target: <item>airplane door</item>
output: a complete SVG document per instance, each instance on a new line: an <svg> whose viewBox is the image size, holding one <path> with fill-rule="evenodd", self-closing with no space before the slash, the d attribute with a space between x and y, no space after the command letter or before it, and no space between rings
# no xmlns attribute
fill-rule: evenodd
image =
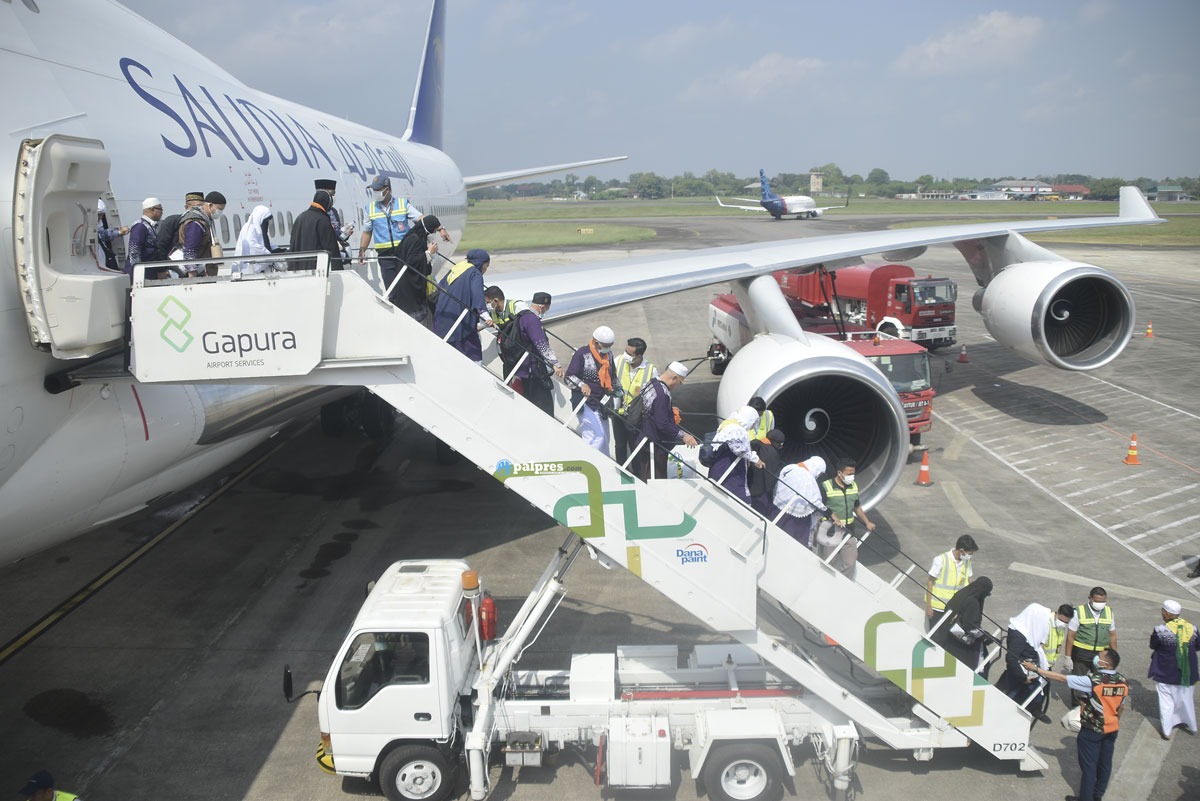
<svg viewBox="0 0 1200 801"><path fill-rule="evenodd" d="M86 358L121 345L124 337L126 296L130 285L129 277L98 269L89 244L98 198L107 193L110 161L100 141L55 134L41 140L24 140L18 160L13 207L13 240L17 279L27 314L28 328L33 346L45 350L60 359Z"/></svg>

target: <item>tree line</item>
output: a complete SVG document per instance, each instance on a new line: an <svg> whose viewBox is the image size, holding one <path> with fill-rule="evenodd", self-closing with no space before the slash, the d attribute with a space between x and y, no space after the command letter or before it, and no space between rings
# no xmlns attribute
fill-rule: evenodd
<svg viewBox="0 0 1200 801"><path fill-rule="evenodd" d="M734 195L758 197L758 178L740 176L713 169L701 175L688 171L674 177L660 176L653 172L637 172L624 179L602 180L590 175L582 179L574 173L548 182L515 183L475 190L470 193L470 199L475 200L527 197L583 197L589 199L636 197L648 199ZM865 177L858 174L847 175L835 164L829 163L802 173L780 173L768 179L773 190L780 195L809 194L810 172L824 173L824 195L843 196L850 190L859 195L885 198L920 192L968 193L1003 180L1026 180L1031 176L966 177L938 178L926 173L911 181L893 180L886 170L873 167ZM1177 185L1192 196L1200 196L1200 177L1188 178L1167 177L1160 179L1141 177L1132 180L1119 177L1096 177L1080 174L1034 175L1035 179L1053 185L1082 185L1091 190L1089 199L1112 200L1117 198L1122 185L1135 185L1146 191L1158 185Z"/></svg>

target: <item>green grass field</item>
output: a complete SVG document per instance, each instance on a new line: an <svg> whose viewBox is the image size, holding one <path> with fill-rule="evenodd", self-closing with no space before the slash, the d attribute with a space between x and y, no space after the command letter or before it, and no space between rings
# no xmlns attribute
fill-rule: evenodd
<svg viewBox="0 0 1200 801"><path fill-rule="evenodd" d="M481 201L471 204L468 217L471 222L506 222L510 225L468 226L462 247L487 247L502 250L630 243L653 238L654 232L644 227L595 222L620 218L695 217L744 217L755 213L720 208L710 197L653 200L557 201L541 199ZM994 201L904 201L875 199L852 199L849 213L914 217L912 223L898 223L892 227L913 227L977 221L990 218L1033 219L1081 216L1107 216L1117 214L1117 202L1085 201L1038 202ZM1154 204L1155 211L1169 221L1163 224L1062 232L1033 237L1036 241L1133 246L1200 246L1200 202Z"/></svg>

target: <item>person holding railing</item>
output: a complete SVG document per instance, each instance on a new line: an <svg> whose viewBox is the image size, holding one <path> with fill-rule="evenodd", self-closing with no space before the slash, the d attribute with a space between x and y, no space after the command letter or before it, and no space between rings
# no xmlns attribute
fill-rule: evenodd
<svg viewBox="0 0 1200 801"><path fill-rule="evenodd" d="M697 440L679 426L672 403L672 391L680 386L689 373L688 368L676 360L659 376L652 379L641 394L644 411L640 439L635 447L640 464L640 474L643 479L666 478L669 452L678 444L696 447Z"/></svg>
<svg viewBox="0 0 1200 801"><path fill-rule="evenodd" d="M755 428L759 418L758 412L750 406L743 406L731 417L721 423L713 439L715 449L715 460L709 468L709 476L715 479L733 495L749 505L751 501L747 477L747 464L762 470L765 465L751 448L749 432Z"/></svg>
<svg viewBox="0 0 1200 801"><path fill-rule="evenodd" d="M610 441L606 408L611 408L614 396L614 387L611 350L615 340L615 334L610 327L602 325L595 329L589 342L575 351L566 371L567 384L572 388L571 398L572 408L577 409L580 437L592 447L604 454L608 455Z"/></svg>
<svg viewBox="0 0 1200 801"><path fill-rule="evenodd" d="M432 324L433 331L446 342L477 363L482 363L482 344L478 333L480 328L493 325L485 295L484 276L490 265L490 255L484 249L470 249L465 260L456 264L438 282L437 298Z"/></svg>
<svg viewBox="0 0 1200 801"><path fill-rule="evenodd" d="M773 518L778 518L777 525L795 540L808 548L813 549L811 538L813 523L819 513L829 513L822 501L818 482L826 467L825 460L819 456L813 456L801 462L786 465L780 472L773 493Z"/></svg>

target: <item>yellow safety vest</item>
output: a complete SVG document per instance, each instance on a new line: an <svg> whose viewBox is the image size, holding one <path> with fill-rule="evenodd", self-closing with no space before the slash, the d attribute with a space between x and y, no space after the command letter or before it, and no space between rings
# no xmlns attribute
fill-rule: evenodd
<svg viewBox="0 0 1200 801"><path fill-rule="evenodd" d="M935 611L941 611L945 609L946 602L959 590L966 586L969 582L971 574L969 562L960 568L953 557L953 550L942 554L942 565L939 574L934 583L930 606Z"/></svg>
<svg viewBox="0 0 1200 801"><path fill-rule="evenodd" d="M619 385L624 392L624 400L620 411L624 413L640 393L645 385L649 380L653 371L653 365L644 360L637 368L633 368L631 362L626 359L619 359L618 364L618 379Z"/></svg>
<svg viewBox="0 0 1200 801"><path fill-rule="evenodd" d="M757 425L753 430L749 431L750 440L762 439L766 437L768 432L775 428L775 419L772 411L768 409L761 414Z"/></svg>
<svg viewBox="0 0 1200 801"><path fill-rule="evenodd" d="M1050 627L1046 643L1043 646L1043 651L1048 660L1048 664L1053 667L1061 651L1062 646L1065 641L1066 633L1065 628L1061 630L1055 627L1056 617L1056 613L1052 611L1050 621Z"/></svg>
<svg viewBox="0 0 1200 801"><path fill-rule="evenodd" d="M1113 616L1111 607L1107 606L1098 615L1091 610L1090 604L1077 605L1076 614L1080 625L1075 633L1073 648L1097 652L1104 650L1109 646L1109 630L1113 622ZM1086 616L1091 616L1090 623Z"/></svg>
<svg viewBox="0 0 1200 801"><path fill-rule="evenodd" d="M375 234L373 221L379 219L400 217L402 230L407 231L407 220L408 212L406 199L393 196L394 204L390 212L384 210L377 201L373 201L368 205L367 214L368 225L372 231L372 247L381 247L385 245L389 247L399 246L400 239L374 240ZM388 223L388 229L391 233L391 219Z"/></svg>

